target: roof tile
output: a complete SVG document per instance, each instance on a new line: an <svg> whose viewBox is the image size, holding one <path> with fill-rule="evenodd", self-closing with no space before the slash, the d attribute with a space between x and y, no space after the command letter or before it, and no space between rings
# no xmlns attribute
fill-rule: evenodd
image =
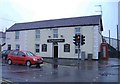
<svg viewBox="0 0 120 84"><path fill-rule="evenodd" d="M90 16L78 17L70 18L56 19L50 20L38 21L32 22L20 23L16 23L7 30L7 32L9 31L13 31L28 30L38 29L51 28L59 27L74 26L81 26L86 25L84 26L89 25L99 25L101 19L101 15L93 15L95 16Z"/></svg>

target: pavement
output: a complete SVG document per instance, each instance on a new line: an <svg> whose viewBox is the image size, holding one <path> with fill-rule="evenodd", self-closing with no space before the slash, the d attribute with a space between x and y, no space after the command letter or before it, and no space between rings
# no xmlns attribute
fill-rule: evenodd
<svg viewBox="0 0 120 84"><path fill-rule="evenodd" d="M111 67L120 66L120 59L116 58L109 58L109 60L108 61L98 60L99 61L91 60L79 60L79 61L76 59L54 59L44 58L44 60L46 63L50 63L58 65L71 66L76 66L80 65L84 63L84 65L89 66L93 64L96 64L100 66L98 67Z"/></svg>

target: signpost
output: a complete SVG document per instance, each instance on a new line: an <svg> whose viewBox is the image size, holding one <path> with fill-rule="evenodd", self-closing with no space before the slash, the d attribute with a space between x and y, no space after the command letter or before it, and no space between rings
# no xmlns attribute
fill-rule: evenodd
<svg viewBox="0 0 120 84"><path fill-rule="evenodd" d="M48 39L47 42L50 43L61 42L65 42L65 39Z"/></svg>

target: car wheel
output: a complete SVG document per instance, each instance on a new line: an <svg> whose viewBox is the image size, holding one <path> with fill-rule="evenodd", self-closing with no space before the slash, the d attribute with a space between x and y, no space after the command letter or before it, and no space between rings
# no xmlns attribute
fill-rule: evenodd
<svg viewBox="0 0 120 84"><path fill-rule="evenodd" d="M12 63L12 62L9 58L8 63L10 66Z"/></svg>
<svg viewBox="0 0 120 84"><path fill-rule="evenodd" d="M31 62L29 61L27 61L26 64L26 66L30 67L31 66Z"/></svg>

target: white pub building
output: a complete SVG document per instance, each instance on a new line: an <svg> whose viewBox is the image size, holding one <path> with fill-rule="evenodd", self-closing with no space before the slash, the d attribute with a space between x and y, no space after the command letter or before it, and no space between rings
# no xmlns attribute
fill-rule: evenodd
<svg viewBox="0 0 120 84"><path fill-rule="evenodd" d="M67 18L50 20L39 21L22 23L16 23L12 26L6 31L6 49L10 49L14 50L17 49L30 51L36 54L37 55L44 57L55 58L78 58L77 49L78 47L73 44L73 36L76 34L83 34L85 37L85 44L79 48L82 50L80 51L85 53L85 59L88 59L88 55L90 54L92 55L92 59L98 59L98 57L100 50L100 45L102 42L102 34L103 29L101 16L99 15L95 15L93 16L75 17L71 18Z"/></svg>

